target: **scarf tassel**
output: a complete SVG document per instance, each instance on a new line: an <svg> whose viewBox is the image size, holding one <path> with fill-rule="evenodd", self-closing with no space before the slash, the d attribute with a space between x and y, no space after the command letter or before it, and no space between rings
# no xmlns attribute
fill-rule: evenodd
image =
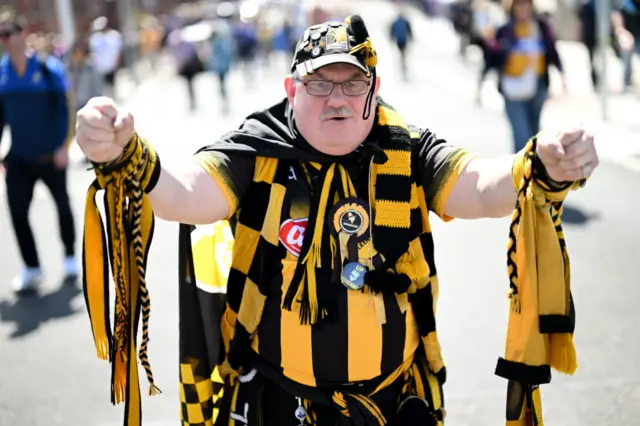
<svg viewBox="0 0 640 426"><path fill-rule="evenodd" d="M111 362L112 342L112 336L109 324L109 287L108 266L106 237L101 215L97 207L95 199L99 186L98 182L94 181L89 188L86 199L85 206L83 245L83 287L87 309L91 324L93 336L98 358ZM90 252L91 259L86 258Z"/></svg>
<svg viewBox="0 0 640 426"><path fill-rule="evenodd" d="M294 300L300 303L299 308L301 324L315 324L321 319L326 317L329 313L326 305L320 303L320 298L324 302L328 302L329 296L319 297L319 291L316 277L316 269L322 268L322 242L325 231L325 219L335 174L336 165L332 164L327 168L319 198L318 207L314 215L310 217L309 228L313 229L312 238L308 247L304 247L301 256L302 260L299 264L289 287L283 303L283 309L292 310ZM335 252L335 241L333 251Z"/></svg>

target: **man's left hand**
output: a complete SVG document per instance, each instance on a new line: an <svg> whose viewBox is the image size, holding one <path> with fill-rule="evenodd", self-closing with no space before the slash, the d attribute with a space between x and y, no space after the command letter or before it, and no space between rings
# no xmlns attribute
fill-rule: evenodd
<svg viewBox="0 0 640 426"><path fill-rule="evenodd" d="M65 145L54 152L53 159L53 163L55 168L59 170L63 170L68 166L69 162L69 156L68 149Z"/></svg>
<svg viewBox="0 0 640 426"><path fill-rule="evenodd" d="M574 127L556 134L548 133L543 133L539 136L536 149L536 155L543 164L549 177L556 182L570 182L588 178L599 164L598 156L595 147L593 134L581 127Z"/></svg>

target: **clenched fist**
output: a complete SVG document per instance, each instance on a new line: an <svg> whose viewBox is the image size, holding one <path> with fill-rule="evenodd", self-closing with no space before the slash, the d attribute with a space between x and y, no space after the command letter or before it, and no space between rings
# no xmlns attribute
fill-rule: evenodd
<svg viewBox="0 0 640 426"><path fill-rule="evenodd" d="M88 159L96 163L107 163L115 160L121 155L134 133L134 121L132 115L118 107L112 99L105 97L94 97L77 114L76 135L77 143Z"/></svg>
<svg viewBox="0 0 640 426"><path fill-rule="evenodd" d="M594 136L580 125L557 133L543 133L538 140L536 151L537 156L543 163L550 178L557 182L577 181L584 178L588 178L598 165L599 161L594 141Z"/></svg>

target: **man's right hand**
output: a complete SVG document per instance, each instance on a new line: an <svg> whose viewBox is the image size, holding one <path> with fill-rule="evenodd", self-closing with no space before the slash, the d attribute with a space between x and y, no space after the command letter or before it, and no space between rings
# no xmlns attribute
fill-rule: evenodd
<svg viewBox="0 0 640 426"><path fill-rule="evenodd" d="M76 139L79 146L87 158L96 163L106 163L116 160L122 153L134 134L134 121L132 115L116 105L112 99L105 97L94 97L77 113Z"/></svg>

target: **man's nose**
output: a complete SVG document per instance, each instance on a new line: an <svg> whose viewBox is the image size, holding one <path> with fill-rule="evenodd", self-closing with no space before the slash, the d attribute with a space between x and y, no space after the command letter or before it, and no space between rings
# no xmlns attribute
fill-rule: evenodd
<svg viewBox="0 0 640 426"><path fill-rule="evenodd" d="M332 107L337 107L345 105L347 102L346 96L344 94L342 89L342 85L336 84L334 87L333 92L329 95L327 104Z"/></svg>

